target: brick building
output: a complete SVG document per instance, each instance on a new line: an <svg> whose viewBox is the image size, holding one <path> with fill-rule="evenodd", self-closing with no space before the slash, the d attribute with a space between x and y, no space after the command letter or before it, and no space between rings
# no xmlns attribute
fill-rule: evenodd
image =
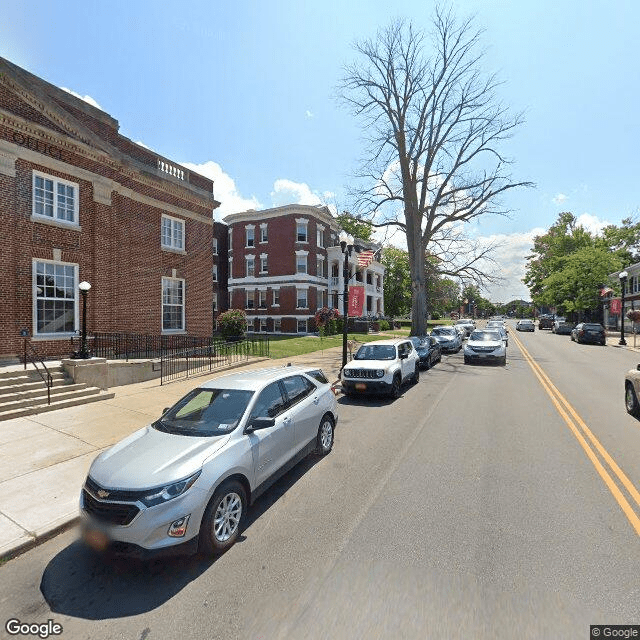
<svg viewBox="0 0 640 640"><path fill-rule="evenodd" d="M305 333L315 330L313 319L316 311L324 306L342 309L343 273L344 258L338 240L339 228L335 219L326 207L294 204L260 211L251 210L227 216L224 220L228 225L228 275L229 307L246 309L249 330L281 333ZM382 286L384 267L375 261L365 268L358 268L356 253L349 260L350 283L364 285L366 297L365 315L384 314Z"/></svg>
<svg viewBox="0 0 640 640"><path fill-rule="evenodd" d="M53 355L69 352L69 339L81 327L78 283L89 281L87 327L92 331L211 336L215 310L224 309L226 285L226 226L213 221L213 211L219 204L213 197L213 182L120 135L118 122L106 113L0 58L0 279L3 294L0 298L0 358L13 357L21 352L21 332L28 332L39 353Z"/></svg>

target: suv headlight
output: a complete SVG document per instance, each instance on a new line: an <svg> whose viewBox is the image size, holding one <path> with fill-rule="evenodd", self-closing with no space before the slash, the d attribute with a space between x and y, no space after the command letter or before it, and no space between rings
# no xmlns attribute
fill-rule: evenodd
<svg viewBox="0 0 640 640"><path fill-rule="evenodd" d="M385 372L383 369L379 369L375 371L378 378L382 378L385 374Z"/></svg>
<svg viewBox="0 0 640 640"><path fill-rule="evenodd" d="M150 490L148 494L144 495L140 499L142 503L149 507L155 506L175 498L186 492L194 483L201 473L201 469L194 474L187 478L177 482Z"/></svg>

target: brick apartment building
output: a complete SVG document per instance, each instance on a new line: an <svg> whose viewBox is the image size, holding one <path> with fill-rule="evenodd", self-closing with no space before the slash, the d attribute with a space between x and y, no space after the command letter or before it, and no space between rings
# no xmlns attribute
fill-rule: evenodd
<svg viewBox="0 0 640 640"><path fill-rule="evenodd" d="M228 225L228 274L229 308L246 309L249 332L304 333L315 330L314 313L325 305L342 310L343 273L344 257L338 242L339 227L327 207L294 204L260 211L251 210L226 216L224 220ZM365 268L359 268L355 252L349 261L350 283L365 286L365 315L384 314L382 283L384 268L376 260Z"/></svg>
<svg viewBox="0 0 640 640"><path fill-rule="evenodd" d="M211 336L215 310L225 309L227 226L213 221L213 210L220 204L213 198L213 181L186 169L119 134L118 122L106 113L0 58L0 278L2 293L0 300L0 359L8 359L22 352L21 332L30 334L33 345L44 355L68 353L71 338L81 328L79 282L89 281L87 325L92 331Z"/></svg>

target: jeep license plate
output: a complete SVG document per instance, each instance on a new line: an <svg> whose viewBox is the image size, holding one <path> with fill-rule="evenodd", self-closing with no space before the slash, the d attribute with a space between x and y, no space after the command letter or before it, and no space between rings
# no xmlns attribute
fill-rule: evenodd
<svg viewBox="0 0 640 640"><path fill-rule="evenodd" d="M366 390L367 386L366 383L356 383L355 385L355 389L361 391L362 391Z"/></svg>

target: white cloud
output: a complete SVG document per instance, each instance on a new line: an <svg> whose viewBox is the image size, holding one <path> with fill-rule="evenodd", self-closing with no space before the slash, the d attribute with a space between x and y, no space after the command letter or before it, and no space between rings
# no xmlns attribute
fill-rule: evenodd
<svg viewBox="0 0 640 640"><path fill-rule="evenodd" d="M208 161L201 164L197 164L186 162L180 162L181 165L202 175L209 178L214 181L214 195L216 199L221 202L221 206L216 210L216 217L221 218L232 213L236 213L250 209L258 209L263 206L254 195L248 198L242 196L238 191L234 180L227 174L222 169L219 164L213 161Z"/></svg>
<svg viewBox="0 0 640 640"><path fill-rule="evenodd" d="M600 220L597 216L586 213L584 213L577 217L577 223L588 231L593 234L600 234L604 227L605 227L613 223L604 220Z"/></svg>
<svg viewBox="0 0 640 640"><path fill-rule="evenodd" d="M101 110L103 110L101 106L97 102L97 101L88 95L82 95L70 89L65 87L61 87L61 89L74 96Z"/></svg>
<svg viewBox="0 0 640 640"><path fill-rule="evenodd" d="M314 113L309 110L306 110L305 114L306 118L310 119L314 117Z"/></svg>
<svg viewBox="0 0 640 640"><path fill-rule="evenodd" d="M317 192L312 191L306 183L299 183L286 179L279 179L274 182L273 192L271 192L272 206L276 207L288 204L318 205L323 204L323 200Z"/></svg>
<svg viewBox="0 0 640 640"><path fill-rule="evenodd" d="M569 197L562 193L558 193L552 200L554 204L558 205L562 205L568 198Z"/></svg>

